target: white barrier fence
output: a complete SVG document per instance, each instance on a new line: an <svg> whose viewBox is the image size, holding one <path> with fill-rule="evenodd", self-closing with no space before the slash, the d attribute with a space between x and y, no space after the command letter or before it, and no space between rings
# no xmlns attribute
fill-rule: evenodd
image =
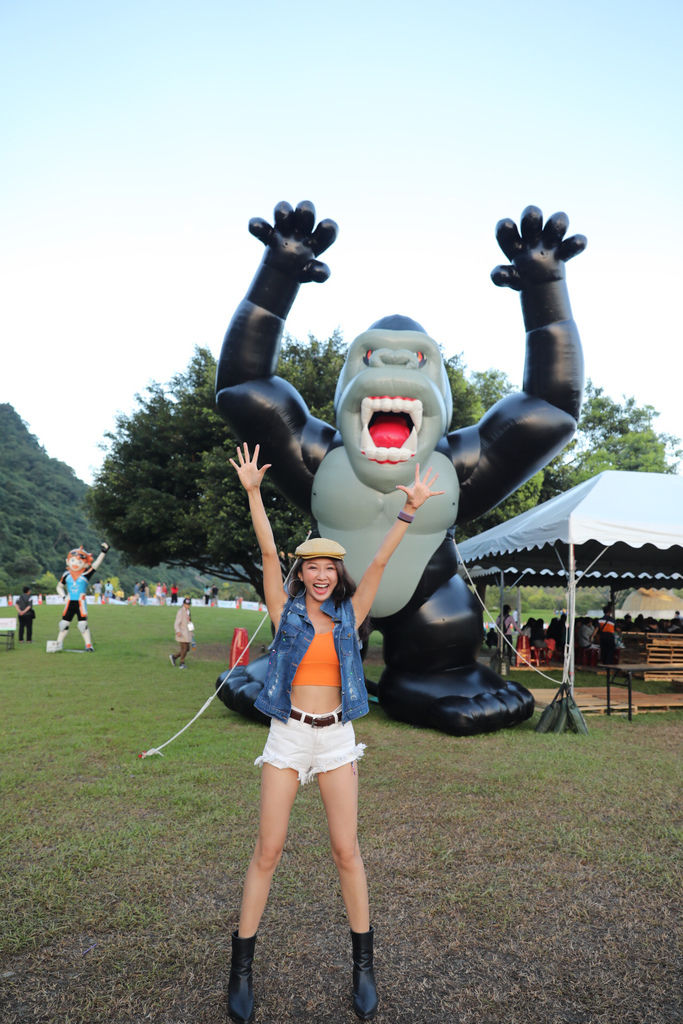
<svg viewBox="0 0 683 1024"><path fill-rule="evenodd" d="M239 608L252 611L265 611L265 606L258 602L250 601L218 600L208 607L235 609ZM94 595L87 595L86 599L87 605L105 604L113 606L127 606L132 602L110 599L105 602ZM64 606L65 600L58 596L50 594L42 597L42 604ZM0 596L0 607L14 606L20 595L13 596ZM143 607L160 606L161 602L156 598L149 597L145 605L138 600L136 606ZM195 608L206 607L203 598L192 598L191 605ZM38 605L37 595L31 594L34 605ZM165 603L166 606L172 606L169 598ZM181 598L175 607L179 607L182 602Z"/></svg>

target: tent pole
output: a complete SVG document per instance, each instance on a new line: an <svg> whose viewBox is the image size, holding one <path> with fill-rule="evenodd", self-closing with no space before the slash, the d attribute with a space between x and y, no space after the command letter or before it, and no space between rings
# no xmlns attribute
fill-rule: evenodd
<svg viewBox="0 0 683 1024"><path fill-rule="evenodd" d="M498 633L498 647L501 658L501 664L505 654L504 641L502 635L504 632L504 614L503 610L504 604L504 573L501 569L500 575L499 590L499 616L500 629Z"/></svg>
<svg viewBox="0 0 683 1024"><path fill-rule="evenodd" d="M576 569L574 543L570 541L568 553L568 581L567 622L566 637L567 651L568 679L572 696L574 692L575 668L575 646L574 642L575 628Z"/></svg>

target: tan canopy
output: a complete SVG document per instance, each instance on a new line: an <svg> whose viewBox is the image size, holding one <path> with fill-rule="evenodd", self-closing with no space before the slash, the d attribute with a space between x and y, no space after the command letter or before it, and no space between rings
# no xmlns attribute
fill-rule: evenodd
<svg viewBox="0 0 683 1024"><path fill-rule="evenodd" d="M683 612L683 599L675 595L671 590L648 588L640 588L628 596L616 613L619 618L628 613L633 617L639 614L656 618L672 618L676 611Z"/></svg>

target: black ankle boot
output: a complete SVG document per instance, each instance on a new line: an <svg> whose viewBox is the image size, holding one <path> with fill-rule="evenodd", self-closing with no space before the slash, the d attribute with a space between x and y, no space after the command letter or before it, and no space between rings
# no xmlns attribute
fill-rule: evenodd
<svg viewBox="0 0 683 1024"><path fill-rule="evenodd" d="M232 959L228 987L228 1010L231 1020L238 1024L250 1024L253 1018L254 1005L252 979L252 967L256 938L256 934L250 938L240 938L236 930L232 935Z"/></svg>
<svg viewBox="0 0 683 1024"><path fill-rule="evenodd" d="M372 927L367 933L358 933L351 931L353 954L353 1004L356 1015L362 1020L370 1020L376 1013L378 1002L373 969L373 941L374 931Z"/></svg>

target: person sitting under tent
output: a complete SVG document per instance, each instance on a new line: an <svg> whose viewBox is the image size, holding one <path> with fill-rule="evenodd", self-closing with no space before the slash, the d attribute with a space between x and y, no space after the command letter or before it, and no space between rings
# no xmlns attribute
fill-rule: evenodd
<svg viewBox="0 0 683 1024"><path fill-rule="evenodd" d="M580 617L576 622L575 630L576 642L577 647L583 649L588 649L591 645L593 633L595 628L590 617Z"/></svg>

